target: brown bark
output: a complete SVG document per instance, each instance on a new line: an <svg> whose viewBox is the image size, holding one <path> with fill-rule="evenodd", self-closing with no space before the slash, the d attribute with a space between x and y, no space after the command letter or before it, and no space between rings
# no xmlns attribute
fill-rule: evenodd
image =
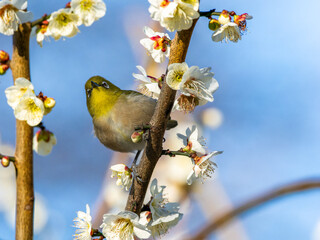
<svg viewBox="0 0 320 240"><path fill-rule="evenodd" d="M32 148L33 128L28 125L25 121L16 120L16 145L15 160L17 193L16 200L16 240L29 240L33 239L33 223L34 201L33 176L33 153ZM19 77L23 77L30 80L29 53L29 41L31 29L31 23L27 23L25 24L19 25L19 29L14 33L13 40L13 51L11 65L12 73L14 81Z"/></svg>
<svg viewBox="0 0 320 240"><path fill-rule="evenodd" d="M139 179L135 178L132 185L126 206L126 210L132 211L139 214L143 203L150 179L157 162L161 155L163 139L167 121L169 118L174 101L176 91L171 89L164 80L162 89L156 108L155 112L151 120L150 125L151 127L148 141L139 165L137 168L137 175ZM180 63L185 61L186 56L193 30L197 21L197 18L190 29L177 32L173 41L172 42L170 51L169 64L174 63Z"/></svg>
<svg viewBox="0 0 320 240"><path fill-rule="evenodd" d="M193 240L200 240L204 239L212 233L229 222L235 217L250 210L255 207L259 206L271 200L290 194L316 188L320 188L320 180L306 180L308 181L303 181L283 186L259 196L256 198L252 199L236 208L209 222L209 224L202 229L195 235L189 238L185 237L182 239Z"/></svg>

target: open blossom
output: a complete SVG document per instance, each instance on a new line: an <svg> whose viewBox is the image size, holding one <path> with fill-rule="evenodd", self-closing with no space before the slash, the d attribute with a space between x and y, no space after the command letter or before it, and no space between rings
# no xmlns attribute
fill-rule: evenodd
<svg viewBox="0 0 320 240"><path fill-rule="evenodd" d="M199 4L197 0L175 0L171 1L167 0L149 0L150 5L149 10L152 19L160 22L160 25L170 31L177 31L189 29L193 23L193 19L199 18L198 7L199 9Z"/></svg>
<svg viewBox="0 0 320 240"><path fill-rule="evenodd" d="M199 136L197 127L194 124L190 129L189 126L186 130L186 135L178 134L177 133L178 138L179 138L182 140L185 147L183 148L182 149L183 152L191 153L195 153L198 155L203 155L207 152L206 151L204 147L205 145L204 138L201 136L200 138Z"/></svg>
<svg viewBox="0 0 320 240"><path fill-rule="evenodd" d="M42 120L44 113L44 105L42 101L38 98L37 98L35 94L31 92L28 92L21 97L19 102L17 106L14 109L14 114L17 120L26 121L28 125L33 126L35 126L39 124Z"/></svg>
<svg viewBox="0 0 320 240"><path fill-rule="evenodd" d="M187 96L193 96L199 99L203 99L203 100L212 102L214 99L212 95L218 88L219 86L217 81L213 78L214 74L214 73L210 72L211 68L201 68L201 69L197 66L192 66L185 72L182 78L179 88L182 94L186 95Z"/></svg>
<svg viewBox="0 0 320 240"><path fill-rule="evenodd" d="M8 105L12 107L13 109L19 104L20 100L21 97L25 94L29 92L33 93L34 88L31 82L28 80L24 78L17 78L15 81L14 86L8 87L5 91L6 96Z"/></svg>
<svg viewBox="0 0 320 240"><path fill-rule="evenodd" d="M239 28L237 24L233 22L229 22L229 23L222 25L217 31L213 33L212 38L213 41L218 42L225 40L227 42L229 41L236 42L239 40L241 40L241 36Z"/></svg>
<svg viewBox="0 0 320 240"><path fill-rule="evenodd" d="M79 31L77 26L81 25L81 21L77 15L71 12L72 11L68 8L69 9L61 9L55 12L53 12L48 20L49 22L48 29L53 37L56 41L62 37L72 37L76 35Z"/></svg>
<svg viewBox="0 0 320 240"><path fill-rule="evenodd" d="M54 145L56 145L57 141L57 140L54 134L51 132L47 130L40 130L34 135L33 140L33 150L38 153L38 154L43 156L47 155L51 152Z"/></svg>
<svg viewBox="0 0 320 240"><path fill-rule="evenodd" d="M27 0L3 0L1 1L0 2L0 33L2 33L6 35L13 35L14 32L17 31L18 27L19 24L31 21L33 16L34 15L30 12L22 11L27 8Z"/></svg>
<svg viewBox="0 0 320 240"><path fill-rule="evenodd" d="M133 176L132 170L130 168L123 164L118 164L111 166L112 173L111 177L117 177L117 181L116 184L125 188L125 189L127 192L130 188L132 184Z"/></svg>
<svg viewBox="0 0 320 240"><path fill-rule="evenodd" d="M77 213L77 217L73 220L75 225L73 226L77 228L76 231L75 235L73 235L74 239L77 240L91 240L92 222L91 224L92 218L90 214L90 209L87 203L86 208L86 213L81 211L78 211Z"/></svg>
<svg viewBox="0 0 320 240"><path fill-rule="evenodd" d="M214 163L215 162L210 161L210 158L217 155L223 153L220 151L214 151L214 152L201 156L202 157L196 156L196 157L192 159L194 166L187 179L187 185L191 185L195 180L200 179L202 183L203 183L206 178L211 177L211 176L214 171L214 167L218 166Z"/></svg>
<svg viewBox="0 0 320 240"><path fill-rule="evenodd" d="M211 68L200 68L196 66L189 67L185 62L183 63L176 63L170 64L168 68L168 72L166 77L166 81L169 87L175 90L180 90L181 96L177 98L174 104L174 109L181 110L187 112L193 111L195 107L199 105L203 105L209 101L211 102L214 100L212 94L217 90L219 86L217 81L213 78L214 74L210 72Z"/></svg>
<svg viewBox="0 0 320 240"><path fill-rule="evenodd" d="M78 15L81 21L85 26L89 26L93 24L94 21L96 21L105 15L106 11L106 7L105 3L101 0L72 0L71 3L71 9L74 13Z"/></svg>
<svg viewBox="0 0 320 240"><path fill-rule="evenodd" d="M178 90L180 87L182 79L184 74L188 69L188 65L184 62L182 63L174 63L169 65L168 68L168 72L166 76L166 81L169 87L175 90Z"/></svg>
<svg viewBox="0 0 320 240"><path fill-rule="evenodd" d="M139 216L133 212L127 211L123 211L116 215L114 214L104 214L103 219L103 223L101 226L103 235L108 239L117 240L134 240L134 236L135 236L141 239L148 239L151 235L150 231L145 226L138 222L139 220Z"/></svg>
<svg viewBox="0 0 320 240"><path fill-rule="evenodd" d="M165 186L158 187L157 183L157 179L154 179L151 183L150 187L150 191L152 196L151 200L149 204L150 211L141 212L140 217L141 215L140 223L146 225L151 232L153 237L158 237L168 232L170 228L175 226L182 218L183 214L179 213L179 203L172 203L168 202L168 199L163 197L163 191L165 188Z"/></svg>
<svg viewBox="0 0 320 240"><path fill-rule="evenodd" d="M159 81L159 80L152 77L148 76L145 70L142 66L136 66L141 73L142 74L138 74L134 73L132 74L135 79L141 81L142 83L138 85L138 90L143 93L143 94L151 97L157 100L160 94L161 90L157 81Z"/></svg>
<svg viewBox="0 0 320 240"><path fill-rule="evenodd" d="M165 33L155 32L150 28L148 27L144 27L144 32L147 36L148 38L141 39L140 42L148 51L151 55L155 62L160 63L162 63L165 59L165 57L169 58L170 52L170 47L171 41L168 34Z"/></svg>

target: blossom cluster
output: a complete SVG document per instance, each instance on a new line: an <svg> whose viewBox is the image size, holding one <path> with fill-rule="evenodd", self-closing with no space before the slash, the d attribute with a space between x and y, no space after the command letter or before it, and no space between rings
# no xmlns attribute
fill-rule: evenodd
<svg viewBox="0 0 320 240"><path fill-rule="evenodd" d="M212 38L213 41L218 42L225 40L225 42L232 41L232 42L236 42L241 39L241 37L242 33L246 31L246 25L247 27L246 20L252 19L252 16L251 16L246 13L239 15L235 15L237 14L233 11L230 12L226 10L223 10L220 15L217 19L212 18L209 23L209 28L214 31ZM233 16L233 22L232 20L231 22L232 18Z"/></svg>
<svg viewBox="0 0 320 240"><path fill-rule="evenodd" d="M136 67L140 70L141 74L133 74L134 78L142 82L137 88L144 94L152 97L156 99L158 98L161 90L162 82L165 80L169 87L175 90L179 90L179 94L175 101L173 109L185 112L192 112L196 106L200 106L213 101L214 99L212 95L218 89L219 85L216 79L213 77L215 73L210 72L211 68L200 68L197 66L192 66L190 67L185 63L174 63L169 65L167 74L165 78L163 76L158 79L148 75L141 65Z"/></svg>
<svg viewBox="0 0 320 240"><path fill-rule="evenodd" d="M211 175L214 171L214 167L217 167L217 165L209 159L223 152L219 151L214 151L210 153L207 153L205 147L204 149L205 143L203 137L199 137L198 130L194 124L191 128L186 128L186 135L177 134L178 138L182 140L184 147L178 151L189 154L190 157L193 164L193 168L189 175L187 179L187 184L190 185L196 180L199 179L203 183L206 178L211 177Z"/></svg>
<svg viewBox="0 0 320 240"><path fill-rule="evenodd" d="M92 218L90 214L90 209L88 205L86 205L86 212L78 211L77 216L74 220L76 231L73 239L80 240L90 240L96 236L101 236L107 239L123 240L124 239L130 240L136 237L140 239L147 239L153 236L154 238L166 234L170 228L174 226L182 219L182 215L179 211L179 203L172 203L168 202L168 199L163 197L164 186L159 187L157 183L157 179L154 179L150 186L151 200L142 208L145 209L141 212L140 217L137 214L130 211L123 211L116 214L103 214L103 222L100 227L101 228L101 232L97 229L93 229L92 224Z"/></svg>
<svg viewBox="0 0 320 240"><path fill-rule="evenodd" d="M26 121L28 125L32 126L36 126L40 124L42 120L44 115L48 114L53 108L55 105L55 100L52 98L44 96L41 92L37 97L34 92L34 87L31 82L27 79L21 77L16 79L14 85L7 88L5 91L6 96L8 105L12 108L14 112L15 118L22 121ZM42 129L36 133L33 139L33 148L38 154L42 155L46 155L50 153L53 147L56 143L56 139L53 133L44 129Z"/></svg>
<svg viewBox="0 0 320 240"><path fill-rule="evenodd" d="M36 36L38 44L42 47L43 40L47 37L52 36L56 41L62 37L72 37L76 35L79 31L78 27L81 25L90 26L96 21L105 15L106 11L106 7L105 3L101 0L73 0L64 8L54 12L47 18L35 27Z"/></svg>

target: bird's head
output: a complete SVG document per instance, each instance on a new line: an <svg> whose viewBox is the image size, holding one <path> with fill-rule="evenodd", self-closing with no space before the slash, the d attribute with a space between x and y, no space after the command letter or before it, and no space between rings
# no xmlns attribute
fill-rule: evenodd
<svg viewBox="0 0 320 240"><path fill-rule="evenodd" d="M121 94L122 90L113 84L109 81L100 76L95 76L86 81L85 87L87 103L87 107L89 112L92 117L99 117L108 114L116 102L118 98Z"/></svg>

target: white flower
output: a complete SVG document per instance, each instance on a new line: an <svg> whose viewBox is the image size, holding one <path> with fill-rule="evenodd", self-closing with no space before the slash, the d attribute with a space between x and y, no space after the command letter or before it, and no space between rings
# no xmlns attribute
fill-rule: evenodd
<svg viewBox="0 0 320 240"><path fill-rule="evenodd" d="M133 176L132 171L130 168L123 164L117 164L112 166L111 165L112 174L111 176L112 178L116 176L118 178L116 184L116 185L124 187L127 192L130 188L132 184Z"/></svg>
<svg viewBox="0 0 320 240"><path fill-rule="evenodd" d="M33 140L33 150L38 153L38 154L43 156L47 155L51 152L54 145L56 145L57 141L55 135L51 132L47 130L40 130L34 135Z"/></svg>
<svg viewBox="0 0 320 240"><path fill-rule="evenodd" d="M185 152L192 153L196 153L202 155L204 155L206 152L205 147L204 149L205 144L204 139L201 135L201 137L198 136L198 130L196 126L194 124L190 130L189 126L186 130L186 135L183 135L179 133L177 135L178 138L182 139L183 143L185 147L183 150Z"/></svg>
<svg viewBox="0 0 320 240"><path fill-rule="evenodd" d="M183 214L179 213L179 203L172 203L168 202L168 199L163 197L163 191L165 188L165 186L158 187L157 183L157 179L154 179L151 183L150 187L150 191L152 196L151 200L149 204L151 215L147 212L143 212L140 216L143 218L140 221L141 223L146 225L151 230L153 237L157 237L164 234L168 232L169 228L175 226L182 218Z"/></svg>
<svg viewBox="0 0 320 240"><path fill-rule="evenodd" d="M233 42L238 42L236 41L241 40L241 36L239 28L237 24L233 22L229 22L229 23L222 25L217 31L213 33L212 38L213 41L217 42L225 40L227 42L229 40Z"/></svg>
<svg viewBox="0 0 320 240"><path fill-rule="evenodd" d="M2 33L6 35L13 35L16 30L17 32L18 26L19 24L31 21L33 16L32 12L28 12L22 11L27 8L27 0L2 0L0 3L0 33Z"/></svg>
<svg viewBox="0 0 320 240"><path fill-rule="evenodd" d="M199 5L198 1L194 0L173 0L173 2L166 0L149 0L150 5L149 10L152 19L160 22L160 25L170 31L177 31L189 29L192 26L193 20L199 18L198 9Z"/></svg>
<svg viewBox="0 0 320 240"><path fill-rule="evenodd" d="M85 26L89 26L93 24L93 22L104 16L106 12L106 7L105 3L101 0L72 0L71 3L71 9L74 13L78 15L80 19Z"/></svg>
<svg viewBox="0 0 320 240"><path fill-rule="evenodd" d="M193 96L199 99L200 100L204 100L205 102L209 101L211 102L214 100L212 94L217 90L219 86L217 81L213 78L214 74L210 72L211 68L205 68L199 69L199 67L197 66L192 66L185 72L182 78L182 80L179 86L181 93L187 96Z"/></svg>
<svg viewBox="0 0 320 240"><path fill-rule="evenodd" d="M196 180L200 178L201 182L203 183L206 178L211 177L211 175L214 171L214 165L215 167L217 166L214 162L210 161L210 158L217 155L223 153L220 151L214 151L212 153L198 157L198 156L192 159L194 164L193 169L190 173L187 179L187 184L190 185Z"/></svg>
<svg viewBox="0 0 320 240"><path fill-rule="evenodd" d="M34 88L31 82L28 80L24 78L17 78L15 81L15 82L14 86L8 87L5 91L6 96L8 105L12 107L13 109L19 104L20 100L21 97L28 92L33 93Z"/></svg>
<svg viewBox="0 0 320 240"><path fill-rule="evenodd" d="M74 239L79 240L89 240L93 239L91 238L92 222L91 224L92 218L90 214L90 209L87 203L86 208L86 213L81 211L78 211L77 213L77 217L73 220L75 224L74 227L76 227L76 233L77 234L73 235Z"/></svg>
<svg viewBox="0 0 320 240"><path fill-rule="evenodd" d="M103 219L103 223L101 226L103 235L108 239L117 240L134 240L134 235L141 239L148 239L151 235L150 231L143 225L138 222L139 218L137 214L129 211L123 211L116 215L114 214L104 214Z"/></svg>
<svg viewBox="0 0 320 240"><path fill-rule="evenodd" d="M170 52L170 45L171 41L169 35L165 33L155 32L150 28L148 27L144 27L144 32L147 36L148 38L141 39L140 42L148 51L151 55L155 62L160 63L162 63L165 59L165 57L169 58Z"/></svg>
<svg viewBox="0 0 320 240"><path fill-rule="evenodd" d="M60 9L59 11L53 12L48 20L49 22L48 28L51 33L52 37L56 40L60 39L62 37L72 37L76 35L79 31L78 26L82 23L77 14L72 13L70 9Z"/></svg>
<svg viewBox="0 0 320 240"><path fill-rule="evenodd" d="M142 74L138 74L134 73L132 74L135 79L143 82L138 86L139 91L143 92L142 93L155 99L159 99L158 98L160 94L161 90L159 86L158 82L156 82L156 79L154 79L148 76L145 70L142 66L136 66L138 69Z"/></svg>
<svg viewBox="0 0 320 240"><path fill-rule="evenodd" d="M43 42L46 38L47 41L51 35L51 33L48 28L49 21L45 21L44 20L45 24L41 24L37 26L32 29L32 35L35 36L36 36L36 40L37 42L40 46L41 47L43 46Z"/></svg>
<svg viewBox="0 0 320 240"><path fill-rule="evenodd" d="M169 87L175 90L178 90L180 87L181 82L184 74L188 69L188 65L184 62L182 63L174 63L169 65L168 68L168 72L166 76L166 81Z"/></svg>
<svg viewBox="0 0 320 240"><path fill-rule="evenodd" d="M31 92L28 92L21 97L19 103L14 109L14 114L17 120L26 121L31 126L35 126L39 124L42 120L44 113L44 106L42 100L38 99L35 94Z"/></svg>

